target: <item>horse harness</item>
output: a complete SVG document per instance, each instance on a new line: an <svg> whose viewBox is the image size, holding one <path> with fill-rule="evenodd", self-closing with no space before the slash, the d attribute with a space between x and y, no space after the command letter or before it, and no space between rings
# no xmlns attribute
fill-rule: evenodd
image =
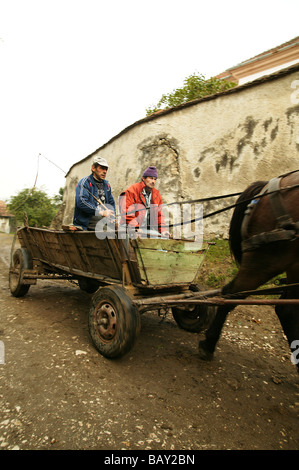
<svg viewBox="0 0 299 470"><path fill-rule="evenodd" d="M286 188L280 188L280 183L282 176L271 179L258 195L250 203L247 207L242 224L241 230L242 240L242 251L244 252L254 250L266 244L279 241L293 241L299 238L299 221L295 222L293 220L286 210L281 197L281 189L288 189ZM265 195L269 196L272 211L276 220L276 228L271 231L262 233L249 237L248 230L249 222L254 211L257 206L259 199Z"/></svg>

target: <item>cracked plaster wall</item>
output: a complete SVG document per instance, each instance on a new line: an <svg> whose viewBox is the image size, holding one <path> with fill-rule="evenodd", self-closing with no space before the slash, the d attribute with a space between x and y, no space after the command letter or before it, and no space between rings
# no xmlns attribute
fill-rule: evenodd
<svg viewBox="0 0 299 470"><path fill-rule="evenodd" d="M164 203L228 194L242 191L252 182L258 180L267 180L280 174L299 168L299 69L292 68L290 73L279 75L275 79L256 81L254 85L244 86L239 91L228 93L165 113L156 115L153 119L140 121L113 139L89 157L74 165L69 172L66 182L63 223L71 223L74 204L74 192L77 180L90 173L92 157L98 153L108 160L110 167L107 178L110 182L115 199L127 186L140 180L144 169L151 164L158 168L158 177L157 187L161 192ZM229 221L233 211L229 211L204 220L204 237L227 237ZM234 203L235 197L204 204L203 209L205 214Z"/></svg>

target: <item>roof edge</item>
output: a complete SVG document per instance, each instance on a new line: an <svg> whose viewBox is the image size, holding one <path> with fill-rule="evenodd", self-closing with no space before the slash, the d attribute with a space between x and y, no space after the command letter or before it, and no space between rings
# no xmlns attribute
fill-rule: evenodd
<svg viewBox="0 0 299 470"><path fill-rule="evenodd" d="M92 156L132 129L143 123L153 120L174 112L196 105L202 102L213 100L217 98L239 92L247 88L255 87L262 83L275 80L299 70L299 63L288 68L282 69L277 72L267 75L246 83L216 94L210 95L187 102L171 108L159 111L158 113L154 113L135 122L125 128L100 147L88 155L71 166L66 174L66 178L74 166L87 160Z"/></svg>

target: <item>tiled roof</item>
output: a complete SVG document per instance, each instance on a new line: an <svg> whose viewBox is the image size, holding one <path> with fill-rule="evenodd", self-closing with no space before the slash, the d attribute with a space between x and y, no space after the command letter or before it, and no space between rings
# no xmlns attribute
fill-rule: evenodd
<svg viewBox="0 0 299 470"><path fill-rule="evenodd" d="M257 60L261 59L267 56L287 49L290 47L297 46L299 43L299 35L291 40L273 48L259 54L251 58L244 61L243 61L234 67L231 67L229 70L251 62Z"/></svg>
<svg viewBox="0 0 299 470"><path fill-rule="evenodd" d="M216 78L220 78L238 83L245 77L253 76L257 73L270 71L268 73L276 71L285 67L289 67L299 62L299 35L291 40L273 48L261 53L234 66L230 67L225 71L217 75Z"/></svg>
<svg viewBox="0 0 299 470"><path fill-rule="evenodd" d="M0 217L13 217L13 215L8 212L6 205L3 201L0 201Z"/></svg>

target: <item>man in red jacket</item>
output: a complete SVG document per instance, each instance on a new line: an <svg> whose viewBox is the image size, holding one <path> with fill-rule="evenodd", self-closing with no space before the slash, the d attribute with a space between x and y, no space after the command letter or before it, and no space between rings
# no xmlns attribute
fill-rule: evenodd
<svg viewBox="0 0 299 470"><path fill-rule="evenodd" d="M141 182L136 183L130 186L126 191L121 194L120 207L120 211L122 215L120 223L127 225L129 233L137 231L140 235L147 232L151 235L155 232L159 232L162 236L167 237L170 235L165 224L165 220L162 208L162 198L159 191L154 187L158 177L156 167L150 166L144 171Z"/></svg>

